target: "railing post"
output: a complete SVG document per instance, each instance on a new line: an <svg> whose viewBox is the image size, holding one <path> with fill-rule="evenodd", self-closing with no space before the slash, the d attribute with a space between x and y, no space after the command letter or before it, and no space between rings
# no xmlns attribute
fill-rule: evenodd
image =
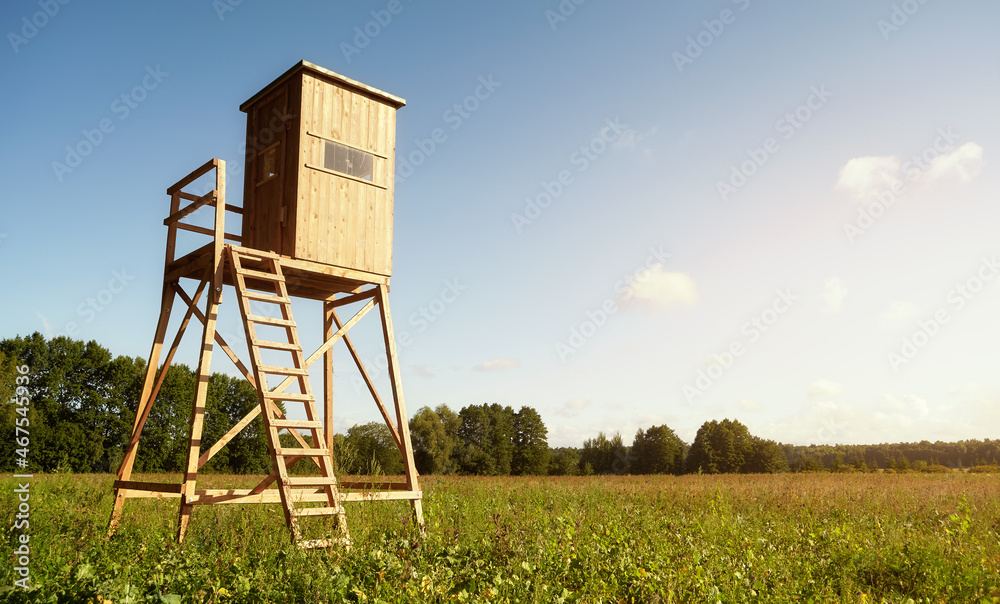
<svg viewBox="0 0 1000 604"><path fill-rule="evenodd" d="M226 165L224 160L216 159L216 184L215 189L217 193L215 204L215 215L213 261L212 296L217 304L222 302L223 270L224 263L223 258L223 251L225 243L225 231L224 227L226 206L225 197L226 175Z"/></svg>

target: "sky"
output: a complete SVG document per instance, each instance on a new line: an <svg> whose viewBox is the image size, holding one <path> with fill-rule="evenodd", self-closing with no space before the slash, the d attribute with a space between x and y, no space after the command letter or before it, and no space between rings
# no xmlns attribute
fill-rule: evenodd
<svg viewBox="0 0 1000 604"><path fill-rule="evenodd" d="M637 429L666 423L689 443L705 420L735 418L759 436L795 444L845 444L997 438L1000 424L1000 237L1000 171L1000 4L986 0L951 3L929 0L630 2L575 0L531 2L266 2L226 0L161 3L12 0L0 5L3 141L0 146L3 210L0 219L1 338L40 333L97 341L116 355L147 357L158 313L170 185L214 156L228 162L227 202L241 203L245 119L238 106L302 58L407 100L397 114L394 261L390 298L407 409L494 403L535 408L548 426L551 446L577 446L600 431L631 441ZM338 431L379 417L345 350L335 354L335 416ZM368 315L351 334L387 395L376 315ZM298 301L294 309L307 353L321 343L319 303ZM238 350L244 337L234 296L224 294L219 330ZM177 361L196 365L197 329L190 330ZM239 375L218 350L212 370Z"/></svg>

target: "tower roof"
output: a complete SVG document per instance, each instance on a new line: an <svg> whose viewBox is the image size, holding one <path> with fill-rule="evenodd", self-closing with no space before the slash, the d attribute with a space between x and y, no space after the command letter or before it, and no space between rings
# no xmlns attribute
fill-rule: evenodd
<svg viewBox="0 0 1000 604"><path fill-rule="evenodd" d="M316 75L326 80L331 80L341 85L371 96L397 109L405 105L406 101L401 98L377 89L307 61L302 60L272 82L241 105L239 110L246 112L248 107L260 98L285 81L296 74L303 71Z"/></svg>

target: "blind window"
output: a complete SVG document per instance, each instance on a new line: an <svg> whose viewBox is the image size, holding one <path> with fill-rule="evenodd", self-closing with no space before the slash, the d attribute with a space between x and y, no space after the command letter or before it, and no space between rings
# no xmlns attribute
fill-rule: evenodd
<svg viewBox="0 0 1000 604"><path fill-rule="evenodd" d="M324 152L324 168L342 173L362 180L371 181L373 177L374 154L373 154L330 141L325 141Z"/></svg>

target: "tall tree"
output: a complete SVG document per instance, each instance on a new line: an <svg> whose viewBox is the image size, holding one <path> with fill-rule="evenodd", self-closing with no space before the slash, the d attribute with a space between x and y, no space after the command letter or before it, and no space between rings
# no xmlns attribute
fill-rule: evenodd
<svg viewBox="0 0 1000 604"><path fill-rule="evenodd" d="M450 474L456 472L458 468L456 454L459 441L457 433L461 424L461 418L445 405L440 405L435 410L425 407L420 409L409 422L412 443L417 471L422 474Z"/></svg>
<svg viewBox="0 0 1000 604"><path fill-rule="evenodd" d="M511 473L515 475L543 475L547 473L549 461L549 450L547 440L547 430L541 417L532 407L523 406L513 417L513 452L511 468Z"/></svg>
<svg viewBox="0 0 1000 604"><path fill-rule="evenodd" d="M639 429L634 439L632 447L632 472L638 474L680 474L683 470L683 463L686 444L676 435L674 431L665 425L651 427L646 431Z"/></svg>
<svg viewBox="0 0 1000 604"><path fill-rule="evenodd" d="M39 332L28 336L0 341L0 377L5 385L10 379L7 375L15 362L29 368L31 452L29 469L48 471L64 468L77 472L114 471L119 465L130 434L145 371L145 363L140 359L121 356L112 358L111 353L93 341L86 343L63 337L46 340ZM188 367L178 364L169 369L145 426L134 469L138 472L176 471L182 469L187 452L195 374ZM216 373L210 377L203 442L207 447L215 441L257 404L256 392L246 380ZM258 423L251 425L209 462L208 469L229 472L261 472L270 468L265 438ZM9 398L0 403L0 420L4 426L13 421ZM8 455L0 464L14 463Z"/></svg>
<svg viewBox="0 0 1000 604"><path fill-rule="evenodd" d="M705 422L699 430L685 462L686 472L719 473L768 473L788 471L788 466L783 447L776 442L751 435L745 425L735 420L724 419L720 422L716 421Z"/></svg>
<svg viewBox="0 0 1000 604"><path fill-rule="evenodd" d="M610 440L602 431L596 437L585 441L580 456L580 464L582 470L588 468L595 474L624 474L630 471L630 462L629 451L624 445L620 434L616 433Z"/></svg>
<svg viewBox="0 0 1000 604"><path fill-rule="evenodd" d="M737 421L725 419L720 422L714 420L706 422L699 428L686 461L686 471L708 473L735 473L748 471L752 447L752 438L745 426Z"/></svg>
<svg viewBox="0 0 1000 604"><path fill-rule="evenodd" d="M458 457L460 470L465 474L484 475L510 475L513 452L513 409L495 403L488 405L474 405L463 408L459 414L461 421L458 432L461 443Z"/></svg>
<svg viewBox="0 0 1000 604"><path fill-rule="evenodd" d="M768 440L757 437L753 437L753 446L748 471L755 473L772 473L787 472L789 468L784 450L781 445L772 440Z"/></svg>
<svg viewBox="0 0 1000 604"><path fill-rule="evenodd" d="M123 428L117 417L125 400L134 389L141 362L123 356L113 361L110 352L93 341L86 343L63 337L47 340L38 332L30 336L4 340L0 344L4 356L18 365L26 365L29 370L31 454L29 458L31 469L46 471L65 468L80 472L108 469L111 453L122 445Z"/></svg>
<svg viewBox="0 0 1000 604"><path fill-rule="evenodd" d="M360 474L368 474L381 473L387 475L397 475L403 473L403 459L385 422L371 422L352 426L348 431L345 441L346 446L357 452L354 467L346 469L349 473Z"/></svg>
<svg viewBox="0 0 1000 604"><path fill-rule="evenodd" d="M572 448L559 448L551 450L548 474L554 476L574 476L580 474L580 456L577 450Z"/></svg>

